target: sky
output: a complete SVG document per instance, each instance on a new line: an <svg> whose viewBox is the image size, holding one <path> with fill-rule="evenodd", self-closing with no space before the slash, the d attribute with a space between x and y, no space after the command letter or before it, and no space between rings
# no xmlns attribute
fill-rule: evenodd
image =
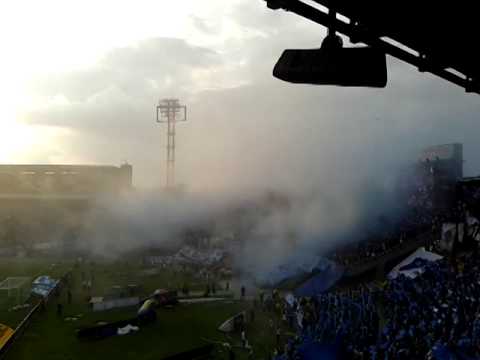
<svg viewBox="0 0 480 360"><path fill-rule="evenodd" d="M389 57L389 82L386 89L351 89L287 84L271 77L272 68L284 48L318 48L325 34L325 28L286 12L268 10L263 0L241 0L123 1L18 0L0 3L0 43L3 49L0 64L0 163L78 163L119 165L125 161L133 164L135 184L140 187L156 187L164 183L166 130L154 121L155 106L159 99L175 97L188 106L189 121L178 125L177 140L177 181L193 189L234 189L273 185L294 188L309 186L319 181L341 183L344 177L362 177L369 173L386 174L400 162L413 158L422 147L441 143L464 142L466 175L480 174L478 131L479 97Z"/></svg>

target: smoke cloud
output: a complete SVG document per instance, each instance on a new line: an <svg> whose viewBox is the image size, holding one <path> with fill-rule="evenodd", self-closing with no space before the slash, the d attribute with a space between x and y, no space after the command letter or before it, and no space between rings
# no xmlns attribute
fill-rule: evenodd
<svg viewBox="0 0 480 360"><path fill-rule="evenodd" d="M178 235L183 228L219 219L231 210L257 200L270 190L288 198L288 205L270 208L247 221L249 228L245 263L264 263L283 258L295 251L326 251L336 243L356 238L382 214L393 215L399 211L394 194L394 181L407 163L413 162L419 149L433 144L464 142L467 174L475 174L480 168L480 159L474 156L480 149L475 129L480 108L478 96L465 94L455 86L389 58L389 86L385 89L352 89L290 85L271 78L271 69L284 48L319 46L324 31L287 14L283 17L272 14L260 6L243 3L229 17L240 34L211 45L195 45L184 39L155 38L112 51L92 68L35 80L31 85L47 105L34 109L25 116L25 121L32 126L66 129L66 135L51 151L51 162L117 163L126 159L133 164L135 184L141 189L158 188L164 176L164 130L154 123L154 108L159 97L179 97L189 108L189 122L179 124L177 135L177 179L189 189L184 197L174 198L157 194L154 190L140 190L131 197L105 200L92 215L92 224L99 224L91 242L97 251L121 252L138 246L167 242ZM213 32L205 19L193 18L194 25L209 37Z"/></svg>

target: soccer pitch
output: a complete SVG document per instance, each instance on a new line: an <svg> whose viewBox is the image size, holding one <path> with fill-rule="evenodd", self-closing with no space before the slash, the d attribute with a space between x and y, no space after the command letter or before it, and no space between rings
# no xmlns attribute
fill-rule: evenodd
<svg viewBox="0 0 480 360"><path fill-rule="evenodd" d="M147 359L161 359L168 356L213 342L228 342L234 345L241 345L239 335L227 336L216 329L228 318L252 306L251 302L231 298L216 302L180 304L170 309L163 308L157 309L157 322L143 327L136 333L123 336L117 336L95 341L82 341L77 338L76 332L79 328L92 326L99 322L111 322L136 317L137 307L132 307L95 312L90 309L87 300L89 296L84 288L82 279L94 276L91 295L100 296L114 288L134 283L140 286L143 294L148 294L159 288L180 288L187 282L191 292L201 294L207 284L193 274L176 272L165 269L155 272L150 272L143 265L125 261L88 263L73 267L71 287L72 301L69 305L66 288L58 297L54 296L47 306L47 310L36 315L23 336L13 347L7 356L7 360L50 359L103 359L110 358L142 360ZM270 342L273 342L273 335L266 329L267 319L265 315L258 314L255 323L248 326L247 332L252 335L249 339L260 358L266 358ZM236 348L236 359L247 359L247 351ZM60 317L56 312L58 303L63 304L63 312ZM218 354L217 358L226 358L227 354Z"/></svg>

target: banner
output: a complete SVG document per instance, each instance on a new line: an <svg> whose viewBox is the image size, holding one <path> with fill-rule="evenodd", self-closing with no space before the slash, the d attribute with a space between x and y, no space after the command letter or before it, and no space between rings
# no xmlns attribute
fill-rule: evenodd
<svg viewBox="0 0 480 360"><path fill-rule="evenodd" d="M456 235L456 223L442 223L442 229L441 238L439 244L439 249L446 251L450 251L452 250ZM463 224L458 224L458 240L462 242L464 229L463 228Z"/></svg>
<svg viewBox="0 0 480 360"><path fill-rule="evenodd" d="M419 157L419 161L425 161L430 160L428 161L443 160L453 160L456 156L456 154L462 152L462 144L445 144L443 145L438 145L430 147L422 151Z"/></svg>

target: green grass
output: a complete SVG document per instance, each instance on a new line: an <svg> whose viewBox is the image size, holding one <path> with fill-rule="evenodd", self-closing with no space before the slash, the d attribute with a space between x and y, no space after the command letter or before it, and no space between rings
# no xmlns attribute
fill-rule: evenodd
<svg viewBox="0 0 480 360"><path fill-rule="evenodd" d="M2 279L9 276L28 276L33 277L46 274L53 276L61 276L65 271L69 267L73 264L69 261L64 261L52 258L20 258L6 259L2 258L0 265L0 276Z"/></svg>
<svg viewBox="0 0 480 360"><path fill-rule="evenodd" d="M201 337L216 340L224 340L224 336L216 330L218 325L224 320L242 309L242 304L237 303L225 304L202 304L183 305L171 310L162 309L158 311L158 319L156 323L142 328L138 333L124 336L118 336L96 341L81 341L77 339L75 329L81 325L92 324L99 320L112 321L127 318L135 315L135 309L110 311L101 313L92 313L85 315L80 322L67 322L57 316L54 307L50 306L46 313L37 316L23 337L21 343L17 344L8 356L8 360L31 359L136 359L160 359L169 355L205 344Z"/></svg>
<svg viewBox="0 0 480 360"><path fill-rule="evenodd" d="M68 262L61 262L57 260L49 259L35 259L23 258L21 259L3 259L0 263L0 282L8 277L27 276L32 282L37 276L44 275L49 275L55 278L59 278L70 268L72 264ZM24 309L16 311L9 311L10 308L18 303L18 301L22 302L29 296L30 284L25 284L23 291L23 295L21 299L17 299L16 296L8 297L8 293L4 290L0 291L0 322L9 326L15 328L22 319L23 319L30 309Z"/></svg>
<svg viewBox="0 0 480 360"><path fill-rule="evenodd" d="M100 296L105 295L111 290L112 286L126 286L130 284L136 284L140 286L142 294L150 294L158 288L181 289L185 282L191 291L203 291L206 287L206 283L204 279L197 278L191 273L182 273L164 269L155 274L148 274L147 271L151 268L132 262L126 262L118 261L116 262L85 264L76 270L75 281L81 282L81 273L83 272L86 278L90 278L93 273L94 278L92 291L92 295L96 295ZM76 286L77 291L82 287Z"/></svg>
<svg viewBox="0 0 480 360"><path fill-rule="evenodd" d="M114 285L125 285L134 283L142 286L145 295L159 288L180 288L186 281L192 291L202 291L206 284L191 274L181 274L165 270L153 275L145 275L144 267L133 263L113 262L107 263L87 264L74 268L72 285L73 303L67 305L65 289L59 297L51 300L45 312L37 314L21 339L13 348L8 356L7 360L56 359L132 359L139 360L158 359L206 344L205 339L213 341L227 341L235 345L240 345L239 335L228 337L217 330L218 326L228 318L251 306L247 301L229 300L199 304L181 304L172 309L159 309L157 313L157 322L141 329L138 333L124 336L118 336L96 341L79 341L76 335L76 329L93 325L100 320L109 322L134 317L137 309L133 307L102 312L94 312L89 309L86 299L88 295L81 287L82 271L88 278L93 272L94 278L92 296L102 296ZM256 311L256 322L247 327L247 334L258 358L265 358L275 339L274 332L266 326L269 315ZM59 302L65 305L63 317L57 317L55 305ZM237 349L237 359L247 359L246 351ZM65 317L73 316L83 314L78 321L64 321ZM217 358L227 358L225 352Z"/></svg>

